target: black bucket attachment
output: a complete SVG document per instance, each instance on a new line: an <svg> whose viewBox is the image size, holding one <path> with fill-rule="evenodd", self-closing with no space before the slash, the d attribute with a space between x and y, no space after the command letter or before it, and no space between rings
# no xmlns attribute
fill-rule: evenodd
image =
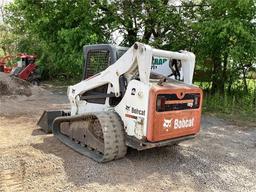
<svg viewBox="0 0 256 192"><path fill-rule="evenodd" d="M44 111L44 112L37 123L37 124L44 132L48 133L52 133L52 124L53 122L56 117L65 116L69 116L70 114L70 112L69 111L57 110L51 110L49 111Z"/></svg>

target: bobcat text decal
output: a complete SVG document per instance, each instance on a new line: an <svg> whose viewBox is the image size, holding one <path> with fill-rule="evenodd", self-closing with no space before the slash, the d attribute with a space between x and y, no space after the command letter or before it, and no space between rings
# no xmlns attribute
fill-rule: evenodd
<svg viewBox="0 0 256 192"><path fill-rule="evenodd" d="M143 110L129 106L126 105L125 109L127 110L125 111L129 111L133 114L145 116L145 110Z"/></svg>
<svg viewBox="0 0 256 192"><path fill-rule="evenodd" d="M195 126L194 125L194 118L186 119L174 119L174 121L173 121L172 117L171 119L164 119L163 126L166 129L173 127L175 129L187 128Z"/></svg>

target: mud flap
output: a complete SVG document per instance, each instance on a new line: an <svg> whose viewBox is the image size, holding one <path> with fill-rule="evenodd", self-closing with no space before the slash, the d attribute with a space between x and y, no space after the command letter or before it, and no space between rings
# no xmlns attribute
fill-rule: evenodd
<svg viewBox="0 0 256 192"><path fill-rule="evenodd" d="M52 133L52 124L55 118L63 116L69 116L70 114L70 112L69 111L57 110L52 110L48 111L44 111L39 120L37 123L37 127L38 126L46 133Z"/></svg>

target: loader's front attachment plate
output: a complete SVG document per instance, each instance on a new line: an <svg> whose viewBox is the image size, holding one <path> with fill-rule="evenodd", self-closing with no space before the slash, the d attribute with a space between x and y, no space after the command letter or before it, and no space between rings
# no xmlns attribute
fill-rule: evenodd
<svg viewBox="0 0 256 192"><path fill-rule="evenodd" d="M69 116L70 114L70 112L69 111L57 110L52 110L48 111L44 111L39 120L37 123L37 127L38 125L44 132L48 133L52 133L52 124L55 119L55 118L63 116Z"/></svg>

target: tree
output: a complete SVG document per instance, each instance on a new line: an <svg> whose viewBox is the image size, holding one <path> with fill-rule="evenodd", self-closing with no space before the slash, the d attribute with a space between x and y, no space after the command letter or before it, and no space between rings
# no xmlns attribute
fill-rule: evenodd
<svg viewBox="0 0 256 192"><path fill-rule="evenodd" d="M256 43L255 17L256 13L256 8L254 0L245 0L247 1L239 0L226 1L218 0L203 0L200 5L208 5L206 6L200 6L196 11L198 15L197 21L194 27L200 34L196 48L201 58L210 58L212 65L212 92L217 92L224 93L225 84L232 76L232 74L228 72L235 69L235 65L240 64L236 69L243 68L244 64L250 62L255 62L255 57L256 51L255 47Z"/></svg>
<svg viewBox="0 0 256 192"><path fill-rule="evenodd" d="M107 33L116 31L123 36L123 42L120 43L123 45L128 46L132 45L135 41L140 41L145 43L149 43L157 47L161 47L167 44L170 44L170 40L176 39L181 32L183 24L182 17L177 8L167 0L163 0L151 1L148 0L144 1L140 0L136 1L132 0L116 0L112 1L102 0L94 0L92 4L96 12L96 19L99 24L104 32ZM174 44L178 41L177 38ZM180 42L183 39L179 39ZM173 41L171 43L173 46Z"/></svg>
<svg viewBox="0 0 256 192"><path fill-rule="evenodd" d="M63 74L68 78L77 77L81 74L82 68L82 49L83 45L92 43L103 42L109 38L104 36L100 29L97 25L94 25L94 13L90 8L90 4L89 0L62 1L63 0L48 1L15 0L6 7L6 22L11 26L14 33L19 35L20 39L18 49L22 52L34 52L38 55L39 61L44 68L44 70L49 77L57 77Z"/></svg>
<svg viewBox="0 0 256 192"><path fill-rule="evenodd" d="M11 31L9 27L8 26L4 24L0 24L0 48L2 51L2 56L7 55L12 55L16 54L12 51L15 50L16 50L17 42L16 43L17 38ZM0 56L1 58L1 54Z"/></svg>

